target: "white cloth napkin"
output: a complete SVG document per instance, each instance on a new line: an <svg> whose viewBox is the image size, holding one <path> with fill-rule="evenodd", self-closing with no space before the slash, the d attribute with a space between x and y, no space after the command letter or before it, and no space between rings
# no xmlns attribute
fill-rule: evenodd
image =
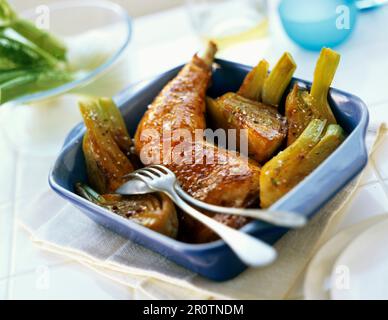
<svg viewBox="0 0 388 320"><path fill-rule="evenodd" d="M301 283L306 266L316 251L328 238L342 216L343 208L357 187L358 176L317 214L304 229L290 231L275 244L279 257L270 267L255 269L250 268L234 279L220 283L208 280L131 241L97 224L48 189L33 201L29 202L20 217L19 222L30 234L33 241L40 247L74 259L84 264L110 279L136 289L144 298L165 299L276 299L302 298ZM368 130L367 143L370 149L379 136L377 128L372 127Z"/></svg>

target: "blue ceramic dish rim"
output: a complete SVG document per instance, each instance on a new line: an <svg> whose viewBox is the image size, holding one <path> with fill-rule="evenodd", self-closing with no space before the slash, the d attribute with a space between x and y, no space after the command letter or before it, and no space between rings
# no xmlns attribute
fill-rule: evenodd
<svg viewBox="0 0 388 320"><path fill-rule="evenodd" d="M126 24L127 28L127 36L120 47L102 64L85 75L79 78L54 88L26 95L4 103L4 105L14 105L42 100L50 98L88 84L94 79L106 73L118 60L129 45L132 35L132 19L122 7L115 3L103 0L84 1L81 2L77 1L62 1L46 5L50 8L67 8L75 6L85 6L102 7L116 12ZM33 11L28 10L20 14L23 16L28 15Z"/></svg>
<svg viewBox="0 0 388 320"><path fill-rule="evenodd" d="M189 252L196 252L217 250L226 245L222 239L211 242L202 244L193 244L180 241L165 236L136 223L117 215L112 214L111 212L90 202L56 183L54 175L55 167L49 173L49 185L60 195L76 205L88 210L92 210L108 218L124 224L138 232L152 234L152 238L170 247L175 248L179 245L179 249ZM329 89L342 94L355 100L360 104L362 112L359 122L346 139L347 140L355 137L361 148L359 156L365 165L368 159L365 141L365 136L369 119L369 114L365 103L360 99L353 95L334 88ZM121 107L125 101L129 100L134 96L140 94L145 90L147 90L147 86L165 75L181 69L183 65L171 69L150 79L141 82L128 87L117 94L114 99L118 106ZM345 147L344 143L338 148L316 169L298 185L292 190L270 207L269 210L274 210L281 209L284 203L292 199L294 194L299 192L316 176L326 169L324 164L328 162ZM79 123L70 132L66 139L63 147L55 163L72 147L72 145L81 139L85 131L84 123ZM300 213L306 216L311 216L331 199L337 191L341 189L362 170L361 169L339 185L337 189L326 193L332 193L331 196L308 214ZM261 221L252 221L239 230L251 234L258 230L260 226L265 226L269 224ZM253 67L225 60L217 59L216 62L221 61L225 64L230 64L248 71ZM298 78L293 78L292 81L302 84L308 87L312 83ZM141 86L146 81L147 85ZM140 85L139 89L135 88ZM126 92L130 90L129 94Z"/></svg>

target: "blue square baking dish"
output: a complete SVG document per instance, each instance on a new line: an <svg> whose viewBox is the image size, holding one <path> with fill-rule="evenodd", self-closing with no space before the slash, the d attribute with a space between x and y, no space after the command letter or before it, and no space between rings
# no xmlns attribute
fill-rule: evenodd
<svg viewBox="0 0 388 320"><path fill-rule="evenodd" d="M74 191L75 182L86 182L85 164L82 149L82 138L86 128L80 123L69 134L49 176L49 183L58 194L69 201L96 222L150 249L207 278L219 281L231 279L243 271L246 267L222 240L204 244L190 244L174 240L112 213L78 196ZM329 95L330 103L338 121L348 134L343 144L310 175L290 192L273 205L270 209L293 211L310 218L343 187L363 169L367 162L367 153L365 143L365 138L368 122L368 113L366 105L357 97L332 88ZM176 75L182 66L179 66L156 77L126 89L113 98L122 112L129 131L133 135L139 122L147 107L168 81ZM216 60L220 67L214 71L212 84L208 91L209 96L216 97L230 91L236 91L251 67L223 60ZM273 245L288 230L258 221L253 221L241 229ZM311 83L294 78L290 86L296 82L303 87L309 87Z"/></svg>

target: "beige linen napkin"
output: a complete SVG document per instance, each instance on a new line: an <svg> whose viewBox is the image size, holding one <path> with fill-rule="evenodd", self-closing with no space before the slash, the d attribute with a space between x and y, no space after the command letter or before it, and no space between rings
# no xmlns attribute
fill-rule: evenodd
<svg viewBox="0 0 388 320"><path fill-rule="evenodd" d="M97 224L51 191L44 192L24 209L19 222L30 234L33 241L40 247L74 259L113 280L135 289L140 298L167 299L274 299L301 298L300 286L306 266L316 251L328 238L342 216L344 207L357 187L359 176L349 184L312 219L307 226L299 230L290 231L275 244L279 257L270 267L256 269L250 268L234 279L220 283L210 281L181 267L162 256L132 242ZM379 141L381 130L372 125L368 131L367 142L369 149Z"/></svg>

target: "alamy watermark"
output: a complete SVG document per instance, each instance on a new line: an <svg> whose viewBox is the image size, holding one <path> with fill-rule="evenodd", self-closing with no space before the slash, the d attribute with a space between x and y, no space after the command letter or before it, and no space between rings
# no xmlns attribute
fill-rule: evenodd
<svg viewBox="0 0 388 320"><path fill-rule="evenodd" d="M349 290L350 288L350 270L348 266L344 265L339 265L335 268L334 272L334 276L332 285L338 290Z"/></svg>
<svg viewBox="0 0 388 320"><path fill-rule="evenodd" d="M48 290L50 287L50 269L45 265L41 265L36 268L36 278L35 285L36 289L41 290Z"/></svg>
<svg viewBox="0 0 388 320"><path fill-rule="evenodd" d="M336 7L336 12L337 16L336 21L336 28L339 30L349 30L350 28L350 18L351 18L350 14L351 12L349 6L345 5L340 5Z"/></svg>
<svg viewBox="0 0 388 320"><path fill-rule="evenodd" d="M241 168L248 165L248 129L243 129L239 130L233 129L218 129L214 131L210 129L200 129L190 130L185 128L170 130L171 125L167 122L162 125L162 132L153 128L143 130L140 137L142 147L139 151L140 159L144 165L156 163L161 163L167 165L179 165L202 164L210 165L215 164L231 164L236 168L229 174L239 174L238 166Z"/></svg>
<svg viewBox="0 0 388 320"><path fill-rule="evenodd" d="M36 7L35 12L38 16L36 17L35 22L36 27L40 29L49 30L50 28L50 10L48 6L46 5L40 5Z"/></svg>

